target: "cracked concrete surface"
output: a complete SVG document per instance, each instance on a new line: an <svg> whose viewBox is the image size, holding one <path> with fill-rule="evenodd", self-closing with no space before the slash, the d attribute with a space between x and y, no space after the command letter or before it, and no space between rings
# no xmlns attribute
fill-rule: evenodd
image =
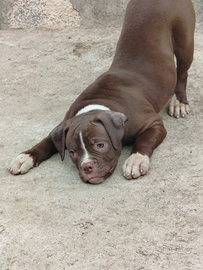
<svg viewBox="0 0 203 270"><path fill-rule="evenodd" d="M79 178L77 170L67 155L63 163L58 154L23 176L12 176L6 169L13 157L35 144L45 136L60 122L71 103L86 86L109 67L113 56L120 29L113 28L99 29L27 30L0 30L0 63L1 67L0 80L1 93L0 100L0 154L1 181L0 190L0 269L5 270L26 269L42 269L125 270L203 270L203 264L203 154L203 107L202 71L203 61L203 27L199 25L195 35L195 55L193 64L190 70L188 82L188 97L191 107L191 114L184 119L175 119L168 116L166 109L161 112L168 134L165 140L156 150L151 160L151 168L147 176L134 181L126 181L121 174L121 166L131 151L129 147L124 147L115 173L101 185L85 185Z"/></svg>

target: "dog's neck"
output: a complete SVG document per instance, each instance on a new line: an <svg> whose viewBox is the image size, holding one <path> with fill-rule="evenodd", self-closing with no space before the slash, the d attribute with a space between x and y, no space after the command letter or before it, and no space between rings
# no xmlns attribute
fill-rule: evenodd
<svg viewBox="0 0 203 270"><path fill-rule="evenodd" d="M77 112L76 116L80 115L80 114L88 112L94 110L110 110L109 108L103 105L96 104L93 104L86 106Z"/></svg>

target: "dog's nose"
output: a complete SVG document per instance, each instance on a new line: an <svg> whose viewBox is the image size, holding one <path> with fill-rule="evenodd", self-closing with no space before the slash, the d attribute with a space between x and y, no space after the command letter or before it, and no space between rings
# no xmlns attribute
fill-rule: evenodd
<svg viewBox="0 0 203 270"><path fill-rule="evenodd" d="M87 162L83 162L82 167L83 172L86 174L91 174L93 172L94 164L93 162L89 161Z"/></svg>

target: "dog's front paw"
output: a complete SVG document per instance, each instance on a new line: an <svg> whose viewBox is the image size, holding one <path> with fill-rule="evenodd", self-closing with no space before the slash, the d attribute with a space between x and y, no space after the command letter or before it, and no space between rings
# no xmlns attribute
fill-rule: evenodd
<svg viewBox="0 0 203 270"><path fill-rule="evenodd" d="M28 172L32 167L33 169L34 163L33 158L28 154L23 153L14 158L10 165L9 169L10 173L15 175L20 174L24 174Z"/></svg>
<svg viewBox="0 0 203 270"><path fill-rule="evenodd" d="M143 155L139 153L134 153L126 160L123 166L123 173L124 177L128 180L135 179L142 175L142 176L146 174L149 168L149 157L145 155Z"/></svg>
<svg viewBox="0 0 203 270"><path fill-rule="evenodd" d="M174 116L176 118L181 118L179 117L185 118L183 117L187 116L185 115L190 113L190 108L188 104L181 103L177 98L175 94L174 94L170 101L169 106L169 114L170 116Z"/></svg>

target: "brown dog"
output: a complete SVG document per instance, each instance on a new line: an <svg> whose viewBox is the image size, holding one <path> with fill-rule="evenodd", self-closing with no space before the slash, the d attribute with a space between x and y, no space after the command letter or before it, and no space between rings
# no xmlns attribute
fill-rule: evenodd
<svg viewBox="0 0 203 270"><path fill-rule="evenodd" d="M111 67L107 72L103 74L82 93L71 106L64 119L45 139L31 149L19 155L12 162L9 170L13 174L23 174L58 152L63 160L67 148L71 158L78 168L81 179L85 182L100 183L114 171L122 148L122 144L133 144L132 153L123 166L123 174L126 179L133 179L146 174L149 168L149 159L156 147L162 142L167 134L162 121L158 114L171 97L168 114L177 118L185 116L190 111L186 95L187 72L193 59L195 16L191 0L131 0L128 5L122 31ZM177 60L175 65L174 54Z"/></svg>

